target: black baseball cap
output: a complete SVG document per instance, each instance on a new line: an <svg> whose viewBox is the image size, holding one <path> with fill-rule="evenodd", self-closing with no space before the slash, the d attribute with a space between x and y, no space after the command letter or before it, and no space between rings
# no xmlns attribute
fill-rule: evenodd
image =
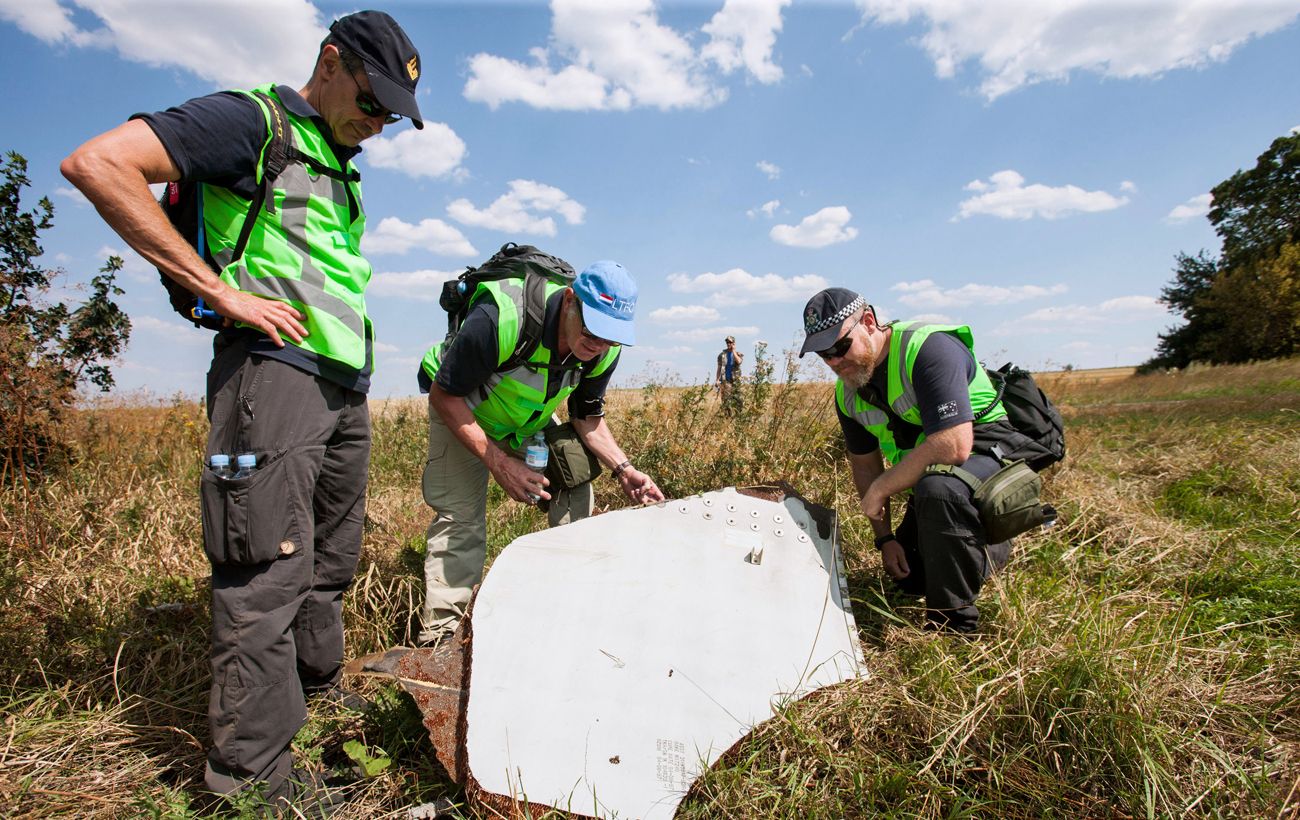
<svg viewBox="0 0 1300 820"><path fill-rule="evenodd" d="M421 69L419 53L401 28L392 17L381 11L368 10L341 17L331 25L330 32L336 42L361 58L375 98L386 108L411 120L417 129L423 129L422 118L414 94Z"/></svg>
<svg viewBox="0 0 1300 820"><path fill-rule="evenodd" d="M866 300L855 292L844 288L826 288L813 296L806 304L803 315L806 338L800 351L801 357L807 353L824 350L834 345L841 335L844 323L867 306Z"/></svg>

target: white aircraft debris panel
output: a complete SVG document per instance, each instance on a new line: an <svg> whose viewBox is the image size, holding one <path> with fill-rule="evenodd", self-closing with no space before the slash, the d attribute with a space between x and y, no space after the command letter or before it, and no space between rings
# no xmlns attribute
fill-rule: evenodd
<svg viewBox="0 0 1300 820"><path fill-rule="evenodd" d="M465 747L469 772L483 791L597 817L670 818L693 782L706 768L782 704L818 688L866 674L844 582L833 514L824 517L820 531L803 500L787 494L779 504L727 489L657 505L609 513L516 539L493 563L472 607L473 632Z"/></svg>

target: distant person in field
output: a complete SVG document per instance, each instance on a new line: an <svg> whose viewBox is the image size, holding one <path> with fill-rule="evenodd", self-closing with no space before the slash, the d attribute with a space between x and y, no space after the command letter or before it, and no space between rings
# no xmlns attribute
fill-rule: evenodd
<svg viewBox="0 0 1300 820"><path fill-rule="evenodd" d="M524 503L548 502L548 524L555 526L588 517L594 509L591 481L569 489L549 488L549 479L527 467L522 457L529 437L558 423L553 414L563 402L581 442L609 471L625 495L635 503L659 502L665 498L651 477L632 465L604 420L604 398L623 346L633 344L637 286L630 274L617 262L599 261L579 273L571 288L548 282L542 337L528 363L505 372L498 368L518 342L525 295L515 279L480 283L461 327L449 343L438 343L426 354L419 373L420 390L429 394L429 451L422 481L423 497L435 513L428 529L425 565L426 594L418 641L429 646L449 636L464 613L474 586L480 582L486 555L486 504L489 473L512 500Z"/></svg>
<svg viewBox="0 0 1300 820"><path fill-rule="evenodd" d="M736 384L740 379L744 355L736 349L735 337L730 335L725 338L725 348L718 354L715 378L715 385L719 393L720 401L724 412L730 413L737 409L739 402L739 395L736 391Z"/></svg>
<svg viewBox="0 0 1300 820"><path fill-rule="evenodd" d="M214 793L233 794L260 782L271 801L299 804L304 776L295 769L290 743L306 718L306 697L338 699L344 644L341 601L354 576L360 554L371 435L366 396L372 374L374 337L363 296L373 270L359 250L365 219L354 159L362 142L404 118L423 128L415 96L420 56L396 21L382 12L364 11L335 20L321 46L309 80L300 88L268 84L252 91L229 91L198 98L162 112L142 114L86 143L64 161L62 170L128 244L227 320L214 339L214 358L207 378L208 454L254 453L258 464L251 477L231 480L206 472L202 482L204 545L212 567L211 735L204 783ZM147 186L159 182L190 182L205 214L207 245L200 253L177 232ZM232 263L233 250L263 178L269 134L288 132L297 154L264 193L272 207L257 210L245 254Z"/></svg>
<svg viewBox="0 0 1300 820"><path fill-rule="evenodd" d="M882 325L866 299L845 288L828 288L810 298L802 314L806 336L799 355L814 351L837 374L836 406L861 507L870 520L886 572L906 594L925 595L927 626L965 633L976 630L979 614L975 602L984 580L1008 559L1010 542L987 544L970 487L956 477L926 471L934 465L959 465L983 481L1002 466L992 454L995 445L1010 454L1028 441L1008 423L1000 401L977 421L974 417L996 402L996 390L975 357L973 337L967 326L898 321ZM896 530L891 523L890 498L910 490L904 515Z"/></svg>

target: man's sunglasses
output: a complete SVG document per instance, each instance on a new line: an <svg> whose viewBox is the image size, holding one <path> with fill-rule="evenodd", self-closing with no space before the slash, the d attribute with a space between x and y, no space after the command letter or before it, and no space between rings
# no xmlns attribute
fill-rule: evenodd
<svg viewBox="0 0 1300 820"><path fill-rule="evenodd" d="M592 343L597 344L601 344L613 347L618 345L618 343L608 340L591 333L587 328L581 305L578 311L580 320L581 334Z"/></svg>
<svg viewBox="0 0 1300 820"><path fill-rule="evenodd" d="M367 117L382 117L385 125L392 125L402 120L402 115L390 111L381 105L371 93L364 90L355 76L348 70L347 74L354 80L359 92L354 100L358 109Z"/></svg>
<svg viewBox="0 0 1300 820"><path fill-rule="evenodd" d="M852 332L862 321L865 316L860 316L859 318L844 336L839 339L830 347L820 351L817 351L817 355L826 360L843 357L853 345Z"/></svg>

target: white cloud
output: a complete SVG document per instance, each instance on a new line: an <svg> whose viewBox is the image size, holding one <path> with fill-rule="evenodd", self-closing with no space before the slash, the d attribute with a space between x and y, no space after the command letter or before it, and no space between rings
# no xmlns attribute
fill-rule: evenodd
<svg viewBox="0 0 1300 820"><path fill-rule="evenodd" d="M716 309L701 305L680 305L653 310L647 317L652 321L662 323L691 322L712 322L721 319L720 314Z"/></svg>
<svg viewBox="0 0 1300 820"><path fill-rule="evenodd" d="M756 164L757 169L767 176L769 180L775 180L779 178L781 173L780 167L770 162L763 160L759 160Z"/></svg>
<svg viewBox="0 0 1300 820"><path fill-rule="evenodd" d="M1022 285L1009 287L971 283L952 289L944 289L928 278L915 282L903 282L892 285L889 289L900 293L899 301L909 306L933 308L972 305L994 305L1011 304L1065 292L1067 288L1063 283L1046 287L1035 285Z"/></svg>
<svg viewBox="0 0 1300 820"><path fill-rule="evenodd" d="M129 247L119 247L108 245L102 245L96 251L93 258L95 271L99 269L107 260L111 256L117 256L122 259L123 263L122 271L129 279L140 282L158 282L159 273L156 267L150 263Z"/></svg>
<svg viewBox="0 0 1300 820"><path fill-rule="evenodd" d="M764 215L769 219L774 217L775 212L780 205L780 201L775 199L767 202L755 209L749 209L746 213L749 218L754 218L760 213Z"/></svg>
<svg viewBox="0 0 1300 820"><path fill-rule="evenodd" d="M920 313L907 316L909 320L925 323L940 324L953 324L957 323L955 319L947 314L937 313ZM884 318L882 315L882 322Z"/></svg>
<svg viewBox="0 0 1300 820"><path fill-rule="evenodd" d="M918 41L934 63L937 76L950 79L965 64L976 61L982 78L979 90L989 101L1024 86L1046 81L1064 81L1074 71L1087 71L1113 78L1157 77L1169 70L1200 67L1227 59L1234 49L1251 39L1282 28L1300 16L1300 10L1292 0L1146 0L1142 2L1119 2L1115 0L1054 0L1050 2L987 2L983 0L857 0L865 22L900 25L920 17L927 29Z"/></svg>
<svg viewBox="0 0 1300 820"><path fill-rule="evenodd" d="M1137 193L1138 189L1136 184L1129 180L1122 180L1119 187L1121 192L1128 193Z"/></svg>
<svg viewBox="0 0 1300 820"><path fill-rule="evenodd" d="M86 207L90 205L89 201L81 191L73 187L61 186L54 189L55 195L69 199L78 207Z"/></svg>
<svg viewBox="0 0 1300 820"><path fill-rule="evenodd" d="M759 328L755 326L716 326L705 328L697 328L686 330L670 331L663 335L667 338L682 341L704 341L715 338L720 341L729 335L741 338L747 337L752 338L758 334Z"/></svg>
<svg viewBox="0 0 1300 820"><path fill-rule="evenodd" d="M706 109L721 103L728 95L709 66L728 73L743 64L751 76L766 84L780 78L780 69L769 60L785 0L730 0L704 29L711 39L698 53L688 37L659 23L655 0L552 0L552 31L548 46L530 49L530 61L522 62L486 53L477 53L468 60L469 76L463 92L467 99L484 103L494 109L507 102L521 102L536 108L555 110L626 110L636 107Z"/></svg>
<svg viewBox="0 0 1300 820"><path fill-rule="evenodd" d="M780 224L773 227L769 235L773 241L788 246L808 248L819 248L851 240L858 235L858 229L846 225L853 216L848 208L843 206L832 206L824 208L802 220L798 226Z"/></svg>
<svg viewBox="0 0 1300 820"><path fill-rule="evenodd" d="M1289 130L1292 135L1300 134L1300 125L1296 125Z"/></svg>
<svg viewBox="0 0 1300 820"><path fill-rule="evenodd" d="M1140 316L1164 316L1169 309L1155 297L1146 295L1131 295L1103 301L1098 308L1102 313L1115 318L1122 318Z"/></svg>
<svg viewBox="0 0 1300 820"><path fill-rule="evenodd" d="M694 277L679 273L669 274L668 281L671 291L681 293L710 293L708 302L719 305L736 306L768 302L792 302L805 300L814 293L828 286L828 281L818 275L810 274L784 278L772 273L757 277L740 268L734 268L723 273L704 273Z"/></svg>
<svg viewBox="0 0 1300 820"><path fill-rule="evenodd" d="M401 254L416 248L438 254L452 256L475 256L479 253L459 230L437 219L430 218L422 220L417 224L408 223L396 217L386 217L373 228L366 231L363 238L363 246L366 253L382 254L386 253Z"/></svg>
<svg viewBox="0 0 1300 820"><path fill-rule="evenodd" d="M485 209L479 210L467 199L457 199L448 205L447 212L454 219L462 224L512 233L524 233L548 236L556 236L556 226L553 218L540 215L549 212L558 213L569 224L583 224L586 209L558 188L529 180L516 179L509 183L509 190Z"/></svg>
<svg viewBox="0 0 1300 820"><path fill-rule="evenodd" d="M307 0L225 0L221 2L136 2L125 0L0 0L0 18L9 20L28 33L51 45L114 49L126 60L157 66L182 68L220 87L252 87L270 77L297 85L309 78L320 43L327 31L319 11ZM72 17L74 10L82 10L97 18L95 29L81 29Z"/></svg>
<svg viewBox="0 0 1300 820"><path fill-rule="evenodd" d="M441 293L443 283L459 276L462 271L443 271L426 269L407 272L383 272L375 274L366 290L368 295L398 298L424 302L437 302Z"/></svg>
<svg viewBox="0 0 1300 820"><path fill-rule="evenodd" d="M725 73L731 73L742 66L760 83L769 84L782 80L783 72L771 59L777 33L782 29L782 9L793 0L727 0L723 7L701 30L712 39L701 49L701 57L716 64Z"/></svg>
<svg viewBox="0 0 1300 820"><path fill-rule="evenodd" d="M139 334L161 337L165 340L164 344L169 348L174 345L211 348L211 333L185 332L193 327L179 316L173 313L164 319L152 315L135 312L130 316L134 342L141 341Z"/></svg>
<svg viewBox="0 0 1300 820"><path fill-rule="evenodd" d="M376 136L366 141L363 158L370 166L400 171L412 177L441 177L456 171L466 155L466 144L450 127L442 123L425 121L423 130L409 128L399 131L393 136Z"/></svg>
<svg viewBox="0 0 1300 820"><path fill-rule="evenodd" d="M1059 334L1073 332L1100 332L1110 327L1139 322L1147 322L1167 314L1167 309L1156 297L1145 295L1132 295L1109 299L1095 305L1066 305L1041 308L1005 322L990 332L995 336L1014 336L1022 334Z"/></svg>
<svg viewBox="0 0 1300 820"><path fill-rule="evenodd" d="M1116 209L1128 203L1128 197L1117 197L1103 191L1086 191L1074 185L1052 187L1036 183L1026 186L1024 177L1013 170L1004 170L991 175L988 181L975 180L965 187L977 194L959 204L959 213L953 221L967 218L973 215L987 215L1005 219L1027 220L1037 216L1047 219L1054 219L1080 212L1098 212Z"/></svg>
<svg viewBox="0 0 1300 820"><path fill-rule="evenodd" d="M373 344L374 350L381 353L398 353L401 349L394 345L378 341L374 341Z"/></svg>
<svg viewBox="0 0 1300 820"><path fill-rule="evenodd" d="M1207 215L1212 204L1212 194L1206 193L1191 198L1184 203L1174 207L1164 219L1169 223L1181 223Z"/></svg>

